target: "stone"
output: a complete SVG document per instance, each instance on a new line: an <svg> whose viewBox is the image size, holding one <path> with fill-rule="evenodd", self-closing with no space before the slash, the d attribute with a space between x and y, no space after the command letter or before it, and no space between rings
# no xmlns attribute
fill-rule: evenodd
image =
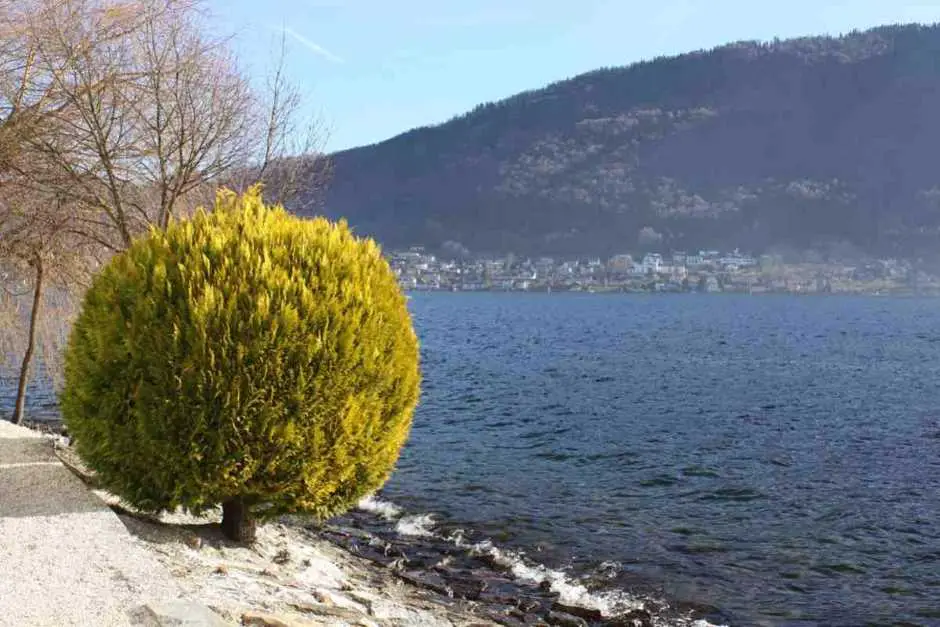
<svg viewBox="0 0 940 627"><path fill-rule="evenodd" d="M374 615L373 606L373 600L374 598L356 591L351 591L346 594L351 600L363 606L369 615Z"/></svg>
<svg viewBox="0 0 940 627"><path fill-rule="evenodd" d="M613 618L606 619L606 623L614 627L653 627L652 617L649 611L641 609L637 609Z"/></svg>
<svg viewBox="0 0 940 627"><path fill-rule="evenodd" d="M418 587L422 587L433 591L448 597L453 597L453 591L444 579L439 574L419 571L409 571L396 573L401 579Z"/></svg>
<svg viewBox="0 0 940 627"><path fill-rule="evenodd" d="M588 627L588 622L583 618L562 612L552 611L547 615L546 620L549 624L561 627Z"/></svg>
<svg viewBox="0 0 940 627"><path fill-rule="evenodd" d="M455 598L473 601L478 601L487 588L487 584L485 580L481 581L476 579L463 577L458 578L456 577L448 581L448 582Z"/></svg>
<svg viewBox="0 0 940 627"><path fill-rule="evenodd" d="M303 618L291 616L286 616L257 611L246 612L242 616L242 625L245 627L321 627L324 623L319 620L308 620ZM343 622L350 625L355 625L363 627L377 627L372 623L364 622L358 617L343 618Z"/></svg>
<svg viewBox="0 0 940 627"><path fill-rule="evenodd" d="M362 613L348 608L299 602L290 604L293 608L302 613L311 614L322 617L338 619L358 624L373 624Z"/></svg>
<svg viewBox="0 0 940 627"><path fill-rule="evenodd" d="M131 613L132 624L144 627L230 627L230 624L206 606L190 601L180 599L160 602L148 603L135 609Z"/></svg>
<svg viewBox="0 0 940 627"><path fill-rule="evenodd" d="M297 627L297 623L275 615L261 612L247 612L242 615L242 625L248 627Z"/></svg>
<svg viewBox="0 0 940 627"><path fill-rule="evenodd" d="M585 608L577 606L569 606L556 601L552 606L552 610L563 613L579 617L592 622L598 622L604 620L604 616L599 610L595 609Z"/></svg>

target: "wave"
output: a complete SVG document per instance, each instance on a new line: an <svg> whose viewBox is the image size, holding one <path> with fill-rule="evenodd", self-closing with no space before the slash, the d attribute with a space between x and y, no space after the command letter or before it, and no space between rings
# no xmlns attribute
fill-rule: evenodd
<svg viewBox="0 0 940 627"><path fill-rule="evenodd" d="M403 514L402 509L390 502L381 500L371 495L360 500L357 506L359 510L376 514L388 521L394 521Z"/></svg>
<svg viewBox="0 0 940 627"><path fill-rule="evenodd" d="M614 617L635 610L649 609L644 601L621 590L592 591L572 578L570 574L529 560L523 553L500 548L489 540L473 543L467 542L465 530L459 528L442 535L435 527L437 522L433 514L406 514L401 507L372 495L360 500L357 509L375 514L387 521L395 523L395 530L399 535L415 537L431 537L447 541L473 555L485 555L494 563L504 568L518 581L545 587L558 595L558 599L562 604L597 611L606 617ZM654 624L658 627L723 627L701 620L679 619L668 624L654 617Z"/></svg>
<svg viewBox="0 0 940 627"><path fill-rule="evenodd" d="M601 592L590 592L584 585L573 582L565 572L553 569L541 564L530 564L522 554L497 548L488 540L472 545L471 550L473 554L488 555L496 563L508 569L516 579L537 585L547 585L551 591L559 595L559 601L566 605L596 610L605 616L612 616L644 608L644 602L619 591Z"/></svg>
<svg viewBox="0 0 940 627"><path fill-rule="evenodd" d="M418 537L435 537L436 535L433 530L435 523L434 517L429 514L405 516L398 520L395 529L400 535Z"/></svg>

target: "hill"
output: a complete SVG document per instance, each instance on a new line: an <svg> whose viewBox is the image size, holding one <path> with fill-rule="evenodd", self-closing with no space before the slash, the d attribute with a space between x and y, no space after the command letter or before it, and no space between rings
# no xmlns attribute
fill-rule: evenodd
<svg viewBox="0 0 940 627"><path fill-rule="evenodd" d="M886 26L839 37L811 37L775 42L741 42L713 49L592 72L477 108L442 125L417 129L375 145L334 154L334 179L325 199L327 215L347 218L358 232L375 236L388 248L423 245L435 248L450 240L475 251L533 254L607 254L646 247L663 249L740 248L756 252L778 249L860 252L894 256L926 255L940 250L940 26Z"/></svg>

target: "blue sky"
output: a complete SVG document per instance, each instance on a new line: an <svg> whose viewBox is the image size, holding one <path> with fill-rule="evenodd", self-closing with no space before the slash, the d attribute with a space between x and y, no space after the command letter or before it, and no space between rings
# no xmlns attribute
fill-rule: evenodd
<svg viewBox="0 0 940 627"><path fill-rule="evenodd" d="M498 99L603 66L622 65L655 56L711 47L730 41L841 32L895 22L940 22L940 0L773 0L379 0L209 0L216 22L221 31L235 33L234 44L242 60L255 76L261 76L274 55L281 30L287 28L290 54L288 73L303 88L312 113L320 116L329 129L328 151L380 141L414 127L441 122L482 102Z"/></svg>

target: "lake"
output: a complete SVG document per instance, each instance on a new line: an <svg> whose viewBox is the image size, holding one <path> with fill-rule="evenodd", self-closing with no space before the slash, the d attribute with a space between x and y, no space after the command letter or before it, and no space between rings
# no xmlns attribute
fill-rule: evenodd
<svg viewBox="0 0 940 627"><path fill-rule="evenodd" d="M421 339L425 385L410 442L383 496L412 512L436 512L441 527L466 527L578 576L603 571L613 586L655 585L669 596L717 606L733 625L940 624L940 304L938 300L846 297L642 296L478 294L414 294L410 304Z"/></svg>
<svg viewBox="0 0 940 627"><path fill-rule="evenodd" d="M413 294L410 305L422 344L424 389L411 437L393 477L380 496L409 513L418 530L398 526L405 533L451 534L458 529L592 585L715 606L722 621L735 625L783 625L940 624L940 300L837 297L662 295ZM48 395L35 408L48 409Z"/></svg>

